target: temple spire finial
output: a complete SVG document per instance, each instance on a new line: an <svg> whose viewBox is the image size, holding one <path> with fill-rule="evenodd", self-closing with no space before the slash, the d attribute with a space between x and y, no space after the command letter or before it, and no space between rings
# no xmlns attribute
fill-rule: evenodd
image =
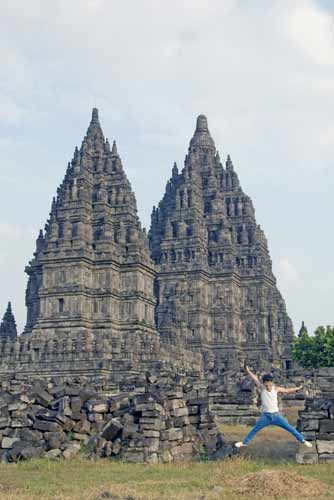
<svg viewBox="0 0 334 500"><path fill-rule="evenodd" d="M89 126L87 130L86 138L84 139L89 139L95 141L101 145L102 147L104 144L104 137L101 126L99 120L98 108L93 108L92 113L91 120Z"/></svg>
<svg viewBox="0 0 334 500"><path fill-rule="evenodd" d="M15 319L12 310L11 302L9 300L6 311L3 317L3 320L0 326L0 337L8 337L13 339L17 337L17 331Z"/></svg>
<svg viewBox="0 0 334 500"><path fill-rule="evenodd" d="M210 134L208 127L208 123L206 115L200 114L197 118L195 131L193 137L190 142L190 148L202 148L206 150L210 150L211 152L215 152L215 144Z"/></svg>
<svg viewBox="0 0 334 500"><path fill-rule="evenodd" d="M115 139L113 142L111 154L114 156L118 156L118 152L117 147Z"/></svg>
<svg viewBox="0 0 334 500"><path fill-rule="evenodd" d="M230 156L228 153L226 163L225 167L226 165L226 170L233 170L233 164Z"/></svg>
<svg viewBox="0 0 334 500"><path fill-rule="evenodd" d="M208 127L207 117L203 114L202 114L197 117L196 130L196 132L201 132L206 131L204 132L209 132Z"/></svg>
<svg viewBox="0 0 334 500"><path fill-rule="evenodd" d="M308 335L308 331L306 326L305 325L304 321L302 321L302 324L300 329L299 332L298 336L300 337L304 335Z"/></svg>
<svg viewBox="0 0 334 500"><path fill-rule="evenodd" d="M95 124L99 123L99 119L98 108L95 108L95 106L92 110L92 114L91 123L97 123Z"/></svg>

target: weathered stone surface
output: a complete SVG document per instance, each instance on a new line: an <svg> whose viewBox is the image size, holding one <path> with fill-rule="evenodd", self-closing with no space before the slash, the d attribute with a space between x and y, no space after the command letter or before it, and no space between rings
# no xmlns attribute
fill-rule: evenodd
<svg viewBox="0 0 334 500"><path fill-rule="evenodd" d="M311 399L309 397L305 402L305 409L299 412L299 419L298 424L300 428L313 428L313 431L307 431L303 432L305 438L309 440L311 439L315 441L315 449L309 456L302 446L295 459L301 463L314 463L334 460L334 421L331 417L332 400L325 399L324 397L320 397ZM310 438L309 434L313 434Z"/></svg>
<svg viewBox="0 0 334 500"><path fill-rule="evenodd" d="M65 459L69 459L73 457L79 453L81 447L80 443L73 442L69 444L68 444L62 453L62 454Z"/></svg>
<svg viewBox="0 0 334 500"><path fill-rule="evenodd" d="M109 409L109 403L107 402L102 402L95 401L86 403L88 411L94 413L107 413Z"/></svg>
<svg viewBox="0 0 334 500"><path fill-rule="evenodd" d="M37 430L48 432L60 432L62 429L60 425L58 423L54 422L47 421L41 420L36 420L33 425L33 428Z"/></svg>
<svg viewBox="0 0 334 500"><path fill-rule="evenodd" d="M2 441L1 442L1 447L5 449L11 449L15 443L20 441L20 439L16 437L3 437Z"/></svg>
<svg viewBox="0 0 334 500"><path fill-rule="evenodd" d="M319 420L317 419L308 419L301 421L298 425L298 430L299 428L301 432L306 431L315 431L319 430Z"/></svg>
<svg viewBox="0 0 334 500"><path fill-rule="evenodd" d="M334 454L334 441L321 440L317 440L316 444L318 453L321 454L325 453Z"/></svg>
<svg viewBox="0 0 334 500"><path fill-rule="evenodd" d="M158 306L156 311L158 328L162 336L176 342L178 336L185 337L190 345L212 347L212 355L222 366L238 368L240 355L263 365L273 359L282 364L282 357L289 361L289 345L293 336L291 319L287 316L284 302L276 287L266 239L262 230L256 222L252 201L243 191L229 155L224 166L221 161L208 128L206 117L202 115L198 118L196 129L190 144L184 167L181 172L174 166L163 197L158 207L153 209L149 234L151 254L160 271L157 276ZM261 320L261 313L268 318L265 324ZM237 274L238 284L231 277ZM268 278L265 285L260 276ZM229 349L224 348L229 343Z"/></svg>
<svg viewBox="0 0 334 500"><path fill-rule="evenodd" d="M323 420L321 421L320 422L320 432L324 433L325 431L326 433L329 432L334 433L334 420Z"/></svg>
<svg viewBox="0 0 334 500"><path fill-rule="evenodd" d="M46 458L52 459L56 459L62 456L62 451L59 449L51 449L45 453Z"/></svg>
<svg viewBox="0 0 334 500"><path fill-rule="evenodd" d="M319 462L334 462L334 454L330 454L324 453L326 454L319 454Z"/></svg>
<svg viewBox="0 0 334 500"><path fill-rule="evenodd" d="M10 418L8 417L9 418L4 417L0 417L0 429L2 429L8 427L10 424Z"/></svg>
<svg viewBox="0 0 334 500"><path fill-rule="evenodd" d="M117 420L116 419L112 419L111 421L107 423L102 432L102 437L110 441L113 441L121 433L123 425Z"/></svg>
<svg viewBox="0 0 334 500"><path fill-rule="evenodd" d="M299 450L296 455L296 459L297 463L302 464L316 464L319 462L319 458L317 453L316 452L312 452L308 450L306 452L305 447L304 448Z"/></svg>

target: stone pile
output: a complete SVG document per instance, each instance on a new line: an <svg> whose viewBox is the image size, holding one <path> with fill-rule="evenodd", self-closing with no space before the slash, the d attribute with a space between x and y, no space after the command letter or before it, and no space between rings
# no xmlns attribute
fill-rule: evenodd
<svg viewBox="0 0 334 500"><path fill-rule="evenodd" d="M209 408L216 416L219 422L226 424L235 424L254 425L256 420L260 413L258 406L258 393L254 384L246 374L242 371L237 372L233 370L229 370L217 375L215 374L206 374L207 379L213 378L208 385L208 396L210 405Z"/></svg>
<svg viewBox="0 0 334 500"><path fill-rule="evenodd" d="M100 386L79 379L75 382L66 383L55 380L49 381L37 381L32 385L17 381L3 382L0 394L0 461L12 462L35 457L70 458L81 451L90 457L111 457L134 462L166 462L203 456L217 458L231 454L232 450L226 444L216 425L215 418L209 410L208 396L192 386L187 379L164 380L152 375L147 377L144 384L142 379L134 383L128 382L128 390L115 394L110 394Z"/></svg>
<svg viewBox="0 0 334 500"><path fill-rule="evenodd" d="M313 443L313 449L306 449L302 444L296 456L297 463L308 464L313 463L334 461L334 399L329 399L321 397L313 399L306 399L305 404L305 409L299 412L299 418L297 424L298 430L302 432L306 439Z"/></svg>

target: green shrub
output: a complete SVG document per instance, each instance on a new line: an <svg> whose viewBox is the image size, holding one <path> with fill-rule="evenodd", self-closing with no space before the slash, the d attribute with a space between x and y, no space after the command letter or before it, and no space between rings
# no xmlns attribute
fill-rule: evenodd
<svg viewBox="0 0 334 500"><path fill-rule="evenodd" d="M328 326L326 328L320 325L315 332L314 337L308 334L306 329L302 331L299 337L294 340L292 351L294 358L303 368L311 368L334 367L334 327Z"/></svg>

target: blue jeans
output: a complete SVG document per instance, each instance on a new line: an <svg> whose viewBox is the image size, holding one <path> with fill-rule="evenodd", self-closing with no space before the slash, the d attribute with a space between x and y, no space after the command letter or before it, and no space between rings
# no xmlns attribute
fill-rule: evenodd
<svg viewBox="0 0 334 500"><path fill-rule="evenodd" d="M271 425L275 425L280 427L286 430L292 434L299 442L304 442L305 440L304 436L300 433L292 426L289 423L281 414L277 412L278 413L262 413L262 414L256 424L243 441L243 444L247 445L250 441L256 434L258 432L265 427Z"/></svg>

